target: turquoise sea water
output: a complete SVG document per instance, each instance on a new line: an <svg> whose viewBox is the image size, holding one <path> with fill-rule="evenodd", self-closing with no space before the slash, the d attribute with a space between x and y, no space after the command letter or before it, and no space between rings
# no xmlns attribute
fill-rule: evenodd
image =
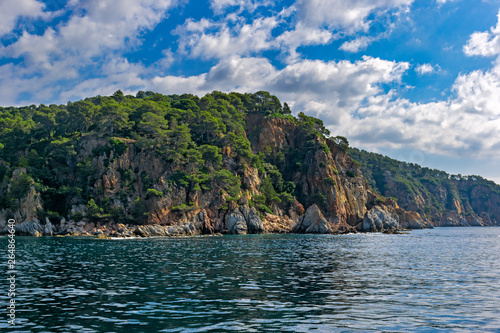
<svg viewBox="0 0 500 333"><path fill-rule="evenodd" d="M473 332L500 332L500 227L485 228L443 228L415 231L401 235L369 234L335 236L327 235L265 235L109 240L66 238L37 238L17 237L16 325L15 329L6 324L7 280L2 278L0 300L3 307L0 331L49 332L342 332L350 331ZM5 254L4 274L6 278L7 238L1 237L0 247Z"/></svg>

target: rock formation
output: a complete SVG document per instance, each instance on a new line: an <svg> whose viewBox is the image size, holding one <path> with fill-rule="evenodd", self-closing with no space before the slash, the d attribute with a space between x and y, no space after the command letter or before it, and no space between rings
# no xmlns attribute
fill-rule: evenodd
<svg viewBox="0 0 500 333"><path fill-rule="evenodd" d="M254 234L267 232L334 233L367 232L431 227L427 217L385 198L373 193L358 164L349 156L347 141L342 137L331 138L320 120L301 114L297 118L285 113L276 98L262 92L247 95L214 93L205 97L145 94L141 97L96 97L83 102L82 109L99 106L99 121L89 123L86 129L72 127L71 122L61 122L57 140L52 132L46 132L43 140L22 150L0 154L0 172L6 180L1 184L0 231L6 232L5 226L9 218L15 218L17 233L25 235L85 235L133 237L178 236L225 233L230 234ZM468 206L456 200L452 202L462 212L455 214L444 213L439 216L439 225L489 225L493 216L465 215ZM126 121L110 129L109 123L117 120L105 112L116 105L124 106ZM59 106L58 112L68 118L70 106ZM23 109L27 118L32 117L31 109ZM486 204L493 207L496 201L489 200Z"/></svg>

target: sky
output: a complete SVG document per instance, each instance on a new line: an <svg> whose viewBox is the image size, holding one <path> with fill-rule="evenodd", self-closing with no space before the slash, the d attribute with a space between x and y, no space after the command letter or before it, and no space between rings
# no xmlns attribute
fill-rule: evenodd
<svg viewBox="0 0 500 333"><path fill-rule="evenodd" d="M500 0L473 0L295 0L280 1L258 0L16 0L0 0L0 107L39 104L63 104L96 95L110 95L118 89L129 95L141 90L172 94L192 93L201 96L213 90L247 92L268 91L290 105L294 114L302 112L322 119L332 134L345 136L353 146L401 160L464 175L479 175L500 183Z"/></svg>

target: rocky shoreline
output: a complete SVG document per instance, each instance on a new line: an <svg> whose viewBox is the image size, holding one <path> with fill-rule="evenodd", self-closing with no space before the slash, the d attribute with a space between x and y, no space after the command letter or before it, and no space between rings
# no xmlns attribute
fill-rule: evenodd
<svg viewBox="0 0 500 333"><path fill-rule="evenodd" d="M296 215L292 218L285 216L279 216L267 213L260 215L257 210L246 205L235 207L226 213L222 219L211 219L206 210L202 209L189 220L182 221L178 224L170 225L151 224L143 225L126 224L109 221L92 222L85 218L80 221L62 219L57 223L52 223L49 218L45 218L44 224L37 218L31 218L15 225L16 235L29 236L86 236L102 238L160 237L177 237L203 235L244 234L265 234L286 233L309 234L348 234L360 232L373 232L396 233L411 229L433 228L431 224L423 219L416 213L399 210L394 202L388 202L384 205L375 206L370 209L361 223L356 226L334 221L328 221L316 205L312 205L300 216ZM0 224L0 234L7 234L6 219L1 219Z"/></svg>

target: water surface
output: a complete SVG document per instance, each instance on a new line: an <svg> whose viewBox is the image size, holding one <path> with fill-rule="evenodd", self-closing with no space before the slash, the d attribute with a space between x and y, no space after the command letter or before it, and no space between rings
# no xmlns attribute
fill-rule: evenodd
<svg viewBox="0 0 500 333"><path fill-rule="evenodd" d="M402 235L368 234L335 236L329 235L268 235L112 240L65 238L37 238L17 237L17 331L35 332L274 332L410 331L415 332L441 331L500 332L500 227L484 228L443 228L415 231ZM0 299L4 310L7 303L7 281L2 278ZM11 330L3 314L0 330ZM7 254L7 239L2 237L0 247Z"/></svg>

